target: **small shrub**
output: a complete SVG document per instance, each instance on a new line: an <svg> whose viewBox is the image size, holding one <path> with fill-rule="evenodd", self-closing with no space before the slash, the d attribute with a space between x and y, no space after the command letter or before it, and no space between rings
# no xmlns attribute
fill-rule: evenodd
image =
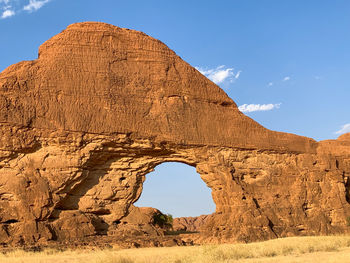
<svg viewBox="0 0 350 263"><path fill-rule="evenodd" d="M167 230L166 232L165 230L165 235L172 235L176 236L174 235L187 234L192 234L199 233L199 231L195 231L179 230L174 231L172 230Z"/></svg>
<svg viewBox="0 0 350 263"><path fill-rule="evenodd" d="M350 217L347 217L346 221L347 219L347 226L350 226Z"/></svg>
<svg viewBox="0 0 350 263"><path fill-rule="evenodd" d="M166 228L168 229L172 228L173 224L173 216L170 214L156 213L155 215L154 213L153 220L154 224L157 225L162 228Z"/></svg>

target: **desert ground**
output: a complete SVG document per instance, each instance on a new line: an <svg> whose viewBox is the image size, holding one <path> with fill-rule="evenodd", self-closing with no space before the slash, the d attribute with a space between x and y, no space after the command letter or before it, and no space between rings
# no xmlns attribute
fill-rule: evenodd
<svg viewBox="0 0 350 263"><path fill-rule="evenodd" d="M18 250L6 253L0 254L0 263L44 263L48 262L63 263L140 263L185 263L196 262L200 263L221 262L244 262L248 263L259 262L316 262L320 263L331 262L350 262L350 236L346 236L293 237L277 239L262 242L243 244L232 244L206 245L186 247L172 247L150 248L128 249L115 249L99 250L93 249L58 251L59 250L49 249L39 252L27 252L23 250Z"/></svg>

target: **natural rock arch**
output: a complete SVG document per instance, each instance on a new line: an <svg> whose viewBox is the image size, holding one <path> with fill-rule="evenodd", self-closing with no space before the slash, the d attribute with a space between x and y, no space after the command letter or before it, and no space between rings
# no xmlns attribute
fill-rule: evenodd
<svg viewBox="0 0 350 263"><path fill-rule="evenodd" d="M144 176L158 164L167 161L178 161L193 165L211 190L217 211L206 223L201 234L201 240L225 242L232 241L252 241L294 235L343 233L349 230L346 222L350 214L349 193L350 161L350 135L346 134L335 140L317 142L309 138L268 130L241 113L234 102L217 86L185 62L161 42L140 32L124 29L101 23L79 23L71 26L42 45L37 60L21 62L6 69L0 75L0 243L14 245L76 240L80 242L118 236L117 223L128 215L131 205L139 197Z"/></svg>

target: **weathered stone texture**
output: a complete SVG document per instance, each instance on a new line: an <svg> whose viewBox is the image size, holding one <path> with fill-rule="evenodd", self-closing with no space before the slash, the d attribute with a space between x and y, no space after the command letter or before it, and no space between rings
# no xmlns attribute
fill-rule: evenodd
<svg viewBox="0 0 350 263"><path fill-rule="evenodd" d="M101 23L79 23L71 26L42 45L37 60L21 62L8 68L0 74L0 244L18 245L56 241L84 240L94 236L115 236L124 231L120 223L130 212L137 221L141 212L132 205L140 196L145 175L161 163L171 161L181 162L195 167L202 178L211 189L217 211L207 219L201 228L200 240L217 242L262 240L276 237L341 233L349 230L346 221L350 214L350 133L337 139L319 142L304 137L268 130L240 112L234 102L218 87L185 62L161 42L142 33ZM146 216L141 230L161 236L156 228L147 227Z"/></svg>
<svg viewBox="0 0 350 263"><path fill-rule="evenodd" d="M173 222L173 230L186 233L184 232L200 232L201 230L201 228L212 215L199 215L201 216L191 217L183 217L175 218Z"/></svg>

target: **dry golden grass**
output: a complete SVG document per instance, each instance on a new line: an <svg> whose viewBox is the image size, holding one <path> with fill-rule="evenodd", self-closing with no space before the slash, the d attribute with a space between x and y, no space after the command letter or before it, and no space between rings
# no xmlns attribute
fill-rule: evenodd
<svg viewBox="0 0 350 263"><path fill-rule="evenodd" d="M259 262L281 262L285 263L294 262L315 262L319 263L330 262L350 262L350 236L328 236L326 237L297 237L278 239L258 243L242 244L206 245L200 246L188 247L150 248L118 250L98 250L92 251L84 250L66 251L62 252L50 249L40 252L25 252L20 250L5 254L0 254L0 263L44 263L48 262L59 263L144 263L185 263L194 262L203 263L244 262L248 263Z"/></svg>

